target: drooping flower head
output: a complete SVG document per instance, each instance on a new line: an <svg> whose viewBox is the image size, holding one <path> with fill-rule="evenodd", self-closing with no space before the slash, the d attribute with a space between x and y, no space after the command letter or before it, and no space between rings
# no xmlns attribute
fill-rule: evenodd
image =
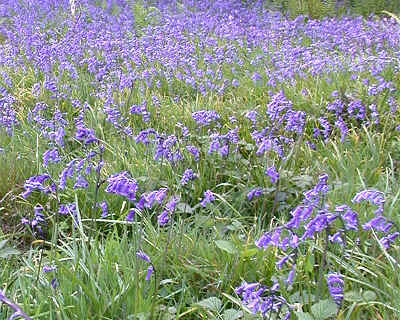
<svg viewBox="0 0 400 320"><path fill-rule="evenodd" d="M342 302L344 296L343 295L343 288L344 284L343 277L341 274L337 273L329 273L326 278L328 286L329 292L332 298L337 305L340 306Z"/></svg>

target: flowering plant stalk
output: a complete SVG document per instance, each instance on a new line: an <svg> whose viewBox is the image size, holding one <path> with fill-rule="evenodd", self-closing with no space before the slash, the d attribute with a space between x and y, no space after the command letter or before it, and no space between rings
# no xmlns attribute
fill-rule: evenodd
<svg viewBox="0 0 400 320"><path fill-rule="evenodd" d="M18 317L22 317L27 320L32 320L32 318L27 315L20 307L5 296L2 290L0 290L0 301L8 306L14 310L16 312L9 318L12 319Z"/></svg>

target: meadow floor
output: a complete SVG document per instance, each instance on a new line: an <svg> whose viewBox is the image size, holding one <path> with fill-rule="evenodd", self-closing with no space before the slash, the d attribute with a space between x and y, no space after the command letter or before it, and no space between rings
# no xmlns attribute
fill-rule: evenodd
<svg viewBox="0 0 400 320"><path fill-rule="evenodd" d="M346 16L313 20L301 15L293 20L256 2L246 6L243 1L165 0L146 2L117 0L77 0L72 12L68 0L2 0L0 10L0 319L288 319L311 320L340 319L400 319L399 175L400 157L400 25L393 18Z"/></svg>

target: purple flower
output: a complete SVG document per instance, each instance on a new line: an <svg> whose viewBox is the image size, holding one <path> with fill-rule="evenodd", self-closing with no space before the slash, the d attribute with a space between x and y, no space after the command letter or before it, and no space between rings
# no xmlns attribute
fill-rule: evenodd
<svg viewBox="0 0 400 320"><path fill-rule="evenodd" d="M81 140L83 140L86 145L91 143L97 141L97 139L94 134L94 130L92 129L86 128L83 126L77 126L77 128L75 134L76 139Z"/></svg>
<svg viewBox="0 0 400 320"><path fill-rule="evenodd" d="M219 120L220 116L219 115L216 111L212 110L203 110L195 112L192 113L192 117L196 122L197 124L201 126L205 126L210 124Z"/></svg>
<svg viewBox="0 0 400 320"><path fill-rule="evenodd" d="M53 271L56 270L56 266L50 266L47 265L43 266L43 270L42 268L43 273L48 273Z"/></svg>
<svg viewBox="0 0 400 320"><path fill-rule="evenodd" d="M47 193L50 191L49 187L46 187L42 184L48 179L51 177L47 174L43 174L41 175L33 176L27 179L25 183L24 184L25 191L20 195L24 198L25 198L31 193L35 190L38 190Z"/></svg>
<svg viewBox="0 0 400 320"><path fill-rule="evenodd" d="M393 233L388 235L380 239L379 241L385 249L388 249L391 243L394 242L395 239L400 236L400 232L395 232Z"/></svg>
<svg viewBox="0 0 400 320"><path fill-rule="evenodd" d="M386 223L387 219L385 217L381 216L377 216L373 218L366 223L362 225L362 228L365 230L371 229L372 228L376 230L384 232L390 229L390 227L394 224L390 222Z"/></svg>
<svg viewBox="0 0 400 320"><path fill-rule="evenodd" d="M136 256L141 259L149 263L151 263L151 261L148 255L141 250L140 250L136 252Z"/></svg>
<svg viewBox="0 0 400 320"><path fill-rule="evenodd" d="M277 262L276 261L276 265L277 269L281 269L284 264L292 257L295 255L293 254L289 254L291 255L287 255L282 258Z"/></svg>
<svg viewBox="0 0 400 320"><path fill-rule="evenodd" d="M196 163L199 159L199 155L200 155L198 148L194 146L190 145L188 146L186 146L186 150L191 153L194 157L194 161L195 159Z"/></svg>
<svg viewBox="0 0 400 320"><path fill-rule="evenodd" d="M157 217L158 222L160 226L163 226L168 223L169 219L168 211L167 210L163 210Z"/></svg>
<svg viewBox="0 0 400 320"><path fill-rule="evenodd" d="M190 181L194 180L196 177L192 169L186 169L180 181L181 185L185 185Z"/></svg>
<svg viewBox="0 0 400 320"><path fill-rule="evenodd" d="M336 212L342 212L341 216L345 224L345 228L348 230L358 230L358 214L349 207L346 205L342 205L340 206L336 206L335 211Z"/></svg>
<svg viewBox="0 0 400 320"><path fill-rule="evenodd" d="M128 213L125 219L126 219L126 221L132 222L134 218L135 212L135 210L134 209L130 209L128 212Z"/></svg>
<svg viewBox="0 0 400 320"><path fill-rule="evenodd" d="M206 204L209 203L210 203L215 200L215 196L213 194L211 190L208 190L204 192L204 199L200 202L201 206L206 207Z"/></svg>
<svg viewBox="0 0 400 320"><path fill-rule="evenodd" d="M55 289L58 285L58 281L56 277L54 277L51 281L50 283L53 289Z"/></svg>
<svg viewBox="0 0 400 320"><path fill-rule="evenodd" d="M73 187L74 189L81 188L87 188L89 184L88 185L88 181L81 175L78 175L76 179L76 181Z"/></svg>
<svg viewBox="0 0 400 320"><path fill-rule="evenodd" d="M340 116L339 116L335 123L335 126L340 129L341 135L341 142L345 142L344 141L347 135L348 131L347 125L346 124Z"/></svg>
<svg viewBox="0 0 400 320"><path fill-rule="evenodd" d="M46 167L49 162L58 162L62 159L59 156L57 147L52 149L49 149L44 152L43 157L43 166Z"/></svg>
<svg viewBox="0 0 400 320"><path fill-rule="evenodd" d="M169 201L166 203L165 208L168 212L172 212L174 211L179 199L176 197L171 197Z"/></svg>
<svg viewBox="0 0 400 320"><path fill-rule="evenodd" d="M137 183L135 179L130 178L128 172L124 171L113 175L108 178L107 181L109 183L105 189L106 192L111 193L122 195L127 197L131 201L135 200L136 196L137 187Z"/></svg>
<svg viewBox="0 0 400 320"><path fill-rule="evenodd" d="M330 242L335 243L342 244L343 242L343 240L341 236L343 232L344 231L340 230L336 232L332 235L328 235L330 236L328 238Z"/></svg>
<svg viewBox="0 0 400 320"><path fill-rule="evenodd" d="M150 278L152 273L153 273L154 269L155 268L151 265L150 265L147 270L145 280L148 281L149 281Z"/></svg>
<svg viewBox="0 0 400 320"><path fill-rule="evenodd" d="M279 173L276 171L275 166L270 166L272 167L267 168L265 172L266 175L270 177L271 181L271 183L275 184L279 178Z"/></svg>
<svg viewBox="0 0 400 320"><path fill-rule="evenodd" d="M261 142L258 147L258 149L256 153L258 156L262 155L266 152L270 150L273 146L272 140L268 138L264 138Z"/></svg>
<svg viewBox="0 0 400 320"><path fill-rule="evenodd" d="M286 284L290 285L294 282L293 281L295 274L295 269L296 265L293 265L291 269L285 282L286 282Z"/></svg>
<svg viewBox="0 0 400 320"><path fill-rule="evenodd" d="M74 173L74 166L75 160L71 160L67 165L62 171L59 176L59 187L60 189L64 189L66 185L66 181L68 177L71 178L73 177Z"/></svg>
<svg viewBox="0 0 400 320"><path fill-rule="evenodd" d="M247 198L249 201L253 199L253 197L257 197L261 195L262 193L262 188L258 187L256 187L252 189L247 193Z"/></svg>
<svg viewBox="0 0 400 320"><path fill-rule="evenodd" d="M245 117L249 119L252 123L252 126L255 126L257 121L257 116L258 114L256 110L249 110L245 115Z"/></svg>
<svg viewBox="0 0 400 320"><path fill-rule="evenodd" d="M374 211L376 214L380 214L383 212L383 208L385 203L385 200L382 192L376 190L368 189L358 193L353 197L352 202L355 203L359 203L362 201L367 201L377 206L379 207Z"/></svg>
<svg viewBox="0 0 400 320"><path fill-rule="evenodd" d="M343 295L343 287L344 283L342 275L337 273L331 273L327 275L327 281L329 292L332 298L337 305L340 306L342 302L344 296Z"/></svg>
<svg viewBox="0 0 400 320"><path fill-rule="evenodd" d="M102 212L101 215L102 218L105 218L108 214L108 206L106 201L103 201L98 204L98 205L100 208Z"/></svg>
<svg viewBox="0 0 400 320"><path fill-rule="evenodd" d="M286 119L287 122L285 128L285 129L289 131L293 131L299 134L300 134L304 131L303 130L305 123L306 116L305 112L301 111L288 110L285 116L287 120Z"/></svg>
<svg viewBox="0 0 400 320"><path fill-rule="evenodd" d="M251 283L243 282L239 287L235 288L235 293L242 297L242 303L254 313L254 314L259 313L264 317L268 314L270 315L273 313L279 313L282 305L287 305L290 309L290 306L283 297L275 293L279 287L278 283L273 284L272 288L268 288L258 283ZM288 319L286 314L285 314L283 318ZM268 295L264 294L268 293ZM290 317L290 311L289 314Z"/></svg>

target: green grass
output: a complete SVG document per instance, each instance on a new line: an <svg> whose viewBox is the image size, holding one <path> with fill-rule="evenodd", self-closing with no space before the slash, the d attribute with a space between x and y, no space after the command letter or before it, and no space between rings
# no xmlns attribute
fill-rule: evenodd
<svg viewBox="0 0 400 320"><path fill-rule="evenodd" d="M125 199L108 194L92 185L87 190L73 190L71 182L60 198L47 198L36 193L26 200L19 197L24 181L31 176L45 171L56 178L62 168L62 164L54 164L44 169L40 156L47 147L26 119L29 111L40 100L55 105L47 92L36 98L30 94L32 84L44 78L30 70L23 73L9 73L14 85L13 93L17 98L18 116L22 121L22 133L11 136L0 134L0 147L7 147L8 153L0 153L0 203L1 239L7 239L20 253L0 256L0 283L5 295L17 303L34 319L229 319L228 314L242 315L242 319L258 319L240 304L233 291L243 280L271 285L273 277L283 276L289 268L278 273L274 264L280 258L276 249L258 250L253 243L265 230L287 220L290 210L302 201L303 192L313 186L321 172L328 172L331 189L324 201L333 209L335 205L350 203L354 195L362 189L375 188L384 192L386 197L385 214L399 225L399 136L394 130L400 119L398 113L390 115L386 96L384 92L373 101L366 93L366 87L358 80L352 81L348 73L330 74L331 82L319 77L300 78L294 85L283 83L279 86L296 109L303 110L310 114L304 136L298 137L288 161L282 161L272 152L265 158L256 157L256 147L251 144L251 127L244 111L254 108L263 113L270 98L268 86L257 86L243 73L240 87L230 89L222 96L212 93L202 96L181 82L169 89L165 83L159 88L146 89L142 92L135 86L128 90L112 93L121 101L129 101L120 110L127 117L131 104L148 101L151 118L147 126L169 134L182 135L176 121L185 124L194 135L188 138L201 149L202 161L196 162L188 155L177 165L153 160L151 150L127 138L122 138L99 110L105 102L88 94L93 88L91 76L82 67L75 82L67 76L61 78L61 84L77 83L71 98L89 102L90 108L85 117L105 146L104 165L100 178L105 179L115 172L127 170L139 181L141 192L169 186L172 194L178 194L191 210L177 209L168 228L159 227L156 222L159 208L137 212L134 223L124 222L129 206ZM345 272L345 307L338 312L337 319L396 319L400 309L399 249L397 245L389 252L380 247L373 234L362 235L363 250L350 242L345 253L335 247L329 251L327 259L332 270L339 268ZM311 139L312 130L333 90L361 98L365 104L376 103L383 116L379 125L362 126L354 121L345 142L341 142L338 131L327 143L318 141L315 150L300 142ZM206 154L209 140L206 128L198 129L191 116L192 112L203 109L215 110L221 115L222 133L236 127L228 118L233 115L237 118L241 138L238 152L226 158ZM321 264L324 248L323 236L299 252L298 271L293 287L298 297L291 292L285 293L308 312L313 304L304 300L305 292L316 292L316 274ZM21 218L32 213L35 203L41 203L45 209L49 230L45 240L37 240L33 234L19 223ZM82 144L69 131L62 157L64 163L83 154ZM76 224L67 217L59 217L56 212L59 201L76 203L80 211ZM264 176L265 164L279 163L281 178L276 187ZM98 218L100 210L92 208L97 190L99 199L108 199L111 216L104 219ZM189 187L179 187L179 179L188 166L198 174L198 179ZM144 280L148 264L135 257L140 248L151 257L155 272L149 281ZM57 104L70 122L77 115L70 100L58 99ZM256 185L270 190L264 197L247 202L247 192ZM216 201L203 209L197 205L207 188L216 194ZM130 117L128 124L137 132L146 127L137 115ZM371 217L371 209L361 204L356 206L363 218ZM3 304L0 308L0 319L6 319L13 313ZM387 70L387 74L400 91L399 76ZM214 297L221 303L211 307L204 302ZM47 273L41 272L45 265L55 266L57 270ZM245 56L248 69L255 53ZM173 102L176 93L185 93L178 102ZM151 104L153 96L157 96L161 106ZM54 276L57 280L56 289L50 285ZM327 297L327 288L323 285L321 295ZM145 15L136 23L147 24ZM261 63L254 67L255 71L263 68ZM226 67L226 78L233 79ZM131 10L142 10L139 4Z"/></svg>

